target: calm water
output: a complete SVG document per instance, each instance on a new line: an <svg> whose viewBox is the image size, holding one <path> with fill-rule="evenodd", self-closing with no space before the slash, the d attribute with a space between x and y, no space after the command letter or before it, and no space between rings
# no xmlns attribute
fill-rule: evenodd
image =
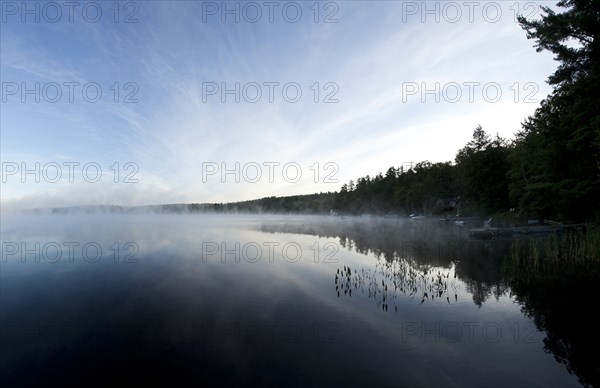
<svg viewBox="0 0 600 388"><path fill-rule="evenodd" d="M597 302L592 279L565 279L533 289L514 287L502 277L506 242L478 242L467 239L463 228L386 219L283 216L208 216L188 215L94 216L2 216L2 252L0 300L1 340L0 366L3 386L48 384L169 383L310 386L575 386L598 383L597 335L589 311Z"/></svg>

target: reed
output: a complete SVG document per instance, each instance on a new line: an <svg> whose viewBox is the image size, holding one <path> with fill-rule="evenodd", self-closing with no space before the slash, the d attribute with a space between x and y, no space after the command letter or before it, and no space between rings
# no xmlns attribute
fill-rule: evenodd
<svg viewBox="0 0 600 388"><path fill-rule="evenodd" d="M526 239L514 241L511 245L509 255L504 266L504 273L509 279L527 282L540 276L559 276L563 274L585 273L590 274L596 274L600 272L600 228L587 227L585 231L552 235L543 239Z"/></svg>

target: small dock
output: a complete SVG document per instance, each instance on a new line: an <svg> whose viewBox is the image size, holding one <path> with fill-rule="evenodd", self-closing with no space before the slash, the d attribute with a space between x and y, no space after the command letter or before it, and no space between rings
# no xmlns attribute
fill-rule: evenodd
<svg viewBox="0 0 600 388"><path fill-rule="evenodd" d="M536 236L541 236L567 232L580 232L585 230L585 224L554 224L552 225L546 225L528 226L503 228L491 227L478 228L470 229L470 235L472 238L489 239L500 237L511 238L531 235Z"/></svg>

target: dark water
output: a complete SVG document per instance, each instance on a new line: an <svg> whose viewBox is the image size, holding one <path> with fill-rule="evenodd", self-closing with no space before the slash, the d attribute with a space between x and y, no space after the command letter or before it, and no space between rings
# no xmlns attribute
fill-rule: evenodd
<svg viewBox="0 0 600 388"><path fill-rule="evenodd" d="M0 301L1 339L0 365L2 386L53 384L76 385L127 383L141 384L337 386L570 386L598 384L597 330L591 316L597 302L596 279L592 276L538 279L537 283L512 283L506 276L506 241L477 242L468 239L463 228L397 220L329 217L151 215L145 216L50 216L3 217Z"/></svg>

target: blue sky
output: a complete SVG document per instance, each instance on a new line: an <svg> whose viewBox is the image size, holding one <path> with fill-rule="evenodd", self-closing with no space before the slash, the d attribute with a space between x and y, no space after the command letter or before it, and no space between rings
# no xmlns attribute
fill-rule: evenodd
<svg viewBox="0 0 600 388"><path fill-rule="evenodd" d="M57 2L61 15L45 3L28 2L29 14L20 2L2 2L1 49L2 102L1 106L2 208L96 204L140 205L158 203L237 201L273 195L290 195L337 190L348 180L385 171L388 167L426 160L437 162L453 160L457 150L470 140L473 129L480 123L486 131L511 138L550 90L544 80L557 67L550 53L537 53L514 18L515 9L537 16L537 2L454 2L452 7L443 2L357 1L319 2L317 15L315 2L229 2L157 1L120 2L118 15L113 2L81 2L69 17L69 9ZM104 172L95 184L83 179L81 168L91 162ZM47 179L42 169L48 165L48 176L55 165L61 166L62 180ZM22 176L22 166L33 169L40 162L39 183L33 174ZM233 174L221 175L222 166L233 171L239 162L239 184ZM239 82L239 93L221 95L222 86L234 90ZM422 94L423 88L435 90L436 82L442 95ZM70 182L67 163L79 163ZM138 183L122 182L129 173ZM225 6L234 13L222 15ZM93 22L98 8L103 13ZM262 178L255 179L258 165ZM219 170L207 176L215 165ZM57 97L55 84L63 95ZM23 94L23 87L34 91Z"/></svg>

